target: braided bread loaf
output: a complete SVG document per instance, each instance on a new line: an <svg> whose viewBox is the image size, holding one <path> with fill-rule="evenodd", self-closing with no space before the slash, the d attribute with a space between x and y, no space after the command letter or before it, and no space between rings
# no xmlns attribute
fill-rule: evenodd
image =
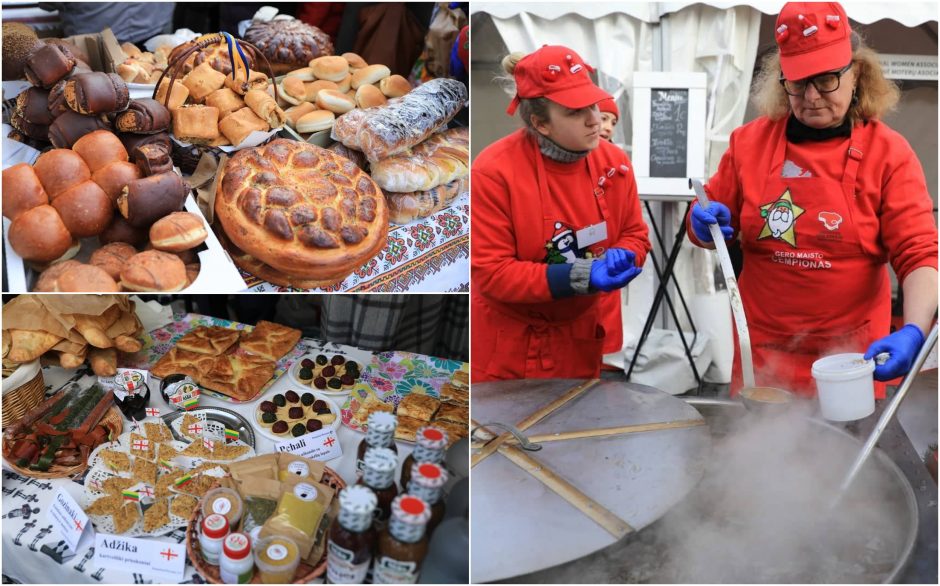
<svg viewBox="0 0 940 586"><path fill-rule="evenodd" d="M299 68L306 67L311 60L322 56L333 55L334 48L329 36L318 28L295 19L288 20L274 20L267 22L255 22L247 30L244 37L247 41L259 48L269 61L275 75L280 75Z"/></svg>
<svg viewBox="0 0 940 586"><path fill-rule="evenodd" d="M355 109L341 116L333 126L332 138L351 148L362 151L372 163L378 161L417 145L448 123L465 105L469 97L466 86L457 80L438 78L429 81L401 97L390 100L386 105L365 109Z"/></svg>
<svg viewBox="0 0 940 586"><path fill-rule="evenodd" d="M229 240L242 251L286 275L327 284L339 282L375 255L385 246L388 229L388 210L383 195L371 178L350 161L330 151L299 141L277 139L262 147L244 149L235 154L224 166L215 201L215 212Z"/></svg>
<svg viewBox="0 0 940 586"><path fill-rule="evenodd" d="M384 191L395 192L409 192L430 190L436 187L466 176L469 172L469 131L465 127L445 130L435 134L415 147L377 162L371 164L371 176Z"/></svg>

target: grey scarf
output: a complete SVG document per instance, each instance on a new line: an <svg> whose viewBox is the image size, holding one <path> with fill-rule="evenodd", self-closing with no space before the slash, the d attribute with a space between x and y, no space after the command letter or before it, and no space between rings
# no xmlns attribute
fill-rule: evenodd
<svg viewBox="0 0 940 586"><path fill-rule="evenodd" d="M536 135L541 153L552 160L562 163L572 163L580 160L587 156L590 151L570 151L560 146L549 138L537 133Z"/></svg>

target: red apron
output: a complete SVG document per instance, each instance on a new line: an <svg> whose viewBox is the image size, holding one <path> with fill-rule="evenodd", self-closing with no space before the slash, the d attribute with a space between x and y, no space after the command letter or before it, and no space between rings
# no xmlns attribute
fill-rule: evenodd
<svg viewBox="0 0 940 586"><path fill-rule="evenodd" d="M544 303L522 304L506 304L473 292L471 316L474 338L481 335L487 343L474 342L471 379L475 382L528 378L595 378L599 376L605 332L599 318L599 295L580 295ZM532 210L532 217L542 217L542 230L527 230L525 226L515 226L515 235L520 260L543 261L545 254L545 243L552 238L560 212L553 204L554 199L549 191L545 166L535 140L529 138L525 155L534 160L541 210ZM586 223L583 216L576 229L601 221L608 222L608 238L590 246L595 257L604 253L610 242L610 216L603 183L618 180L620 176L602 176L590 154L585 160L591 178L599 178L592 197L597 205L597 215Z"/></svg>
<svg viewBox="0 0 940 586"><path fill-rule="evenodd" d="M841 180L824 177L780 177L786 157L787 142L780 125L770 169L742 169L741 173L762 173L766 179L757 199L746 193L740 216L744 266L739 283L748 323L757 386L777 386L811 398L817 392L811 372L812 363L822 356L843 352L864 352L879 332L887 332L890 315L890 291L885 261L864 252L853 217L856 179L859 166L871 137L871 128L860 125L854 127L847 152L839 148L821 156L838 156L845 161ZM742 387L740 359L734 360L732 395ZM883 385L877 389L883 397Z"/></svg>

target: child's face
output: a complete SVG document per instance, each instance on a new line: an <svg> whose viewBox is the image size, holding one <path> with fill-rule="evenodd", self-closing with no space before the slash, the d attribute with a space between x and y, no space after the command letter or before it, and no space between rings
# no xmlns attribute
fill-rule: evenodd
<svg viewBox="0 0 940 586"><path fill-rule="evenodd" d="M613 134L614 128L619 120L612 114L607 112L600 112L601 120L601 127L600 134L602 139L610 141Z"/></svg>

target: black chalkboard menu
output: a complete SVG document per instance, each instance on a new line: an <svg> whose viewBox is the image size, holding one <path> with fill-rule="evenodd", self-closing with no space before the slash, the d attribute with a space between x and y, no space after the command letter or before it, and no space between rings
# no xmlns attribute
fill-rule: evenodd
<svg viewBox="0 0 940 586"><path fill-rule="evenodd" d="M689 91L685 89L660 89L652 88L651 93L651 101L649 177L684 178L687 173L687 152Z"/></svg>

